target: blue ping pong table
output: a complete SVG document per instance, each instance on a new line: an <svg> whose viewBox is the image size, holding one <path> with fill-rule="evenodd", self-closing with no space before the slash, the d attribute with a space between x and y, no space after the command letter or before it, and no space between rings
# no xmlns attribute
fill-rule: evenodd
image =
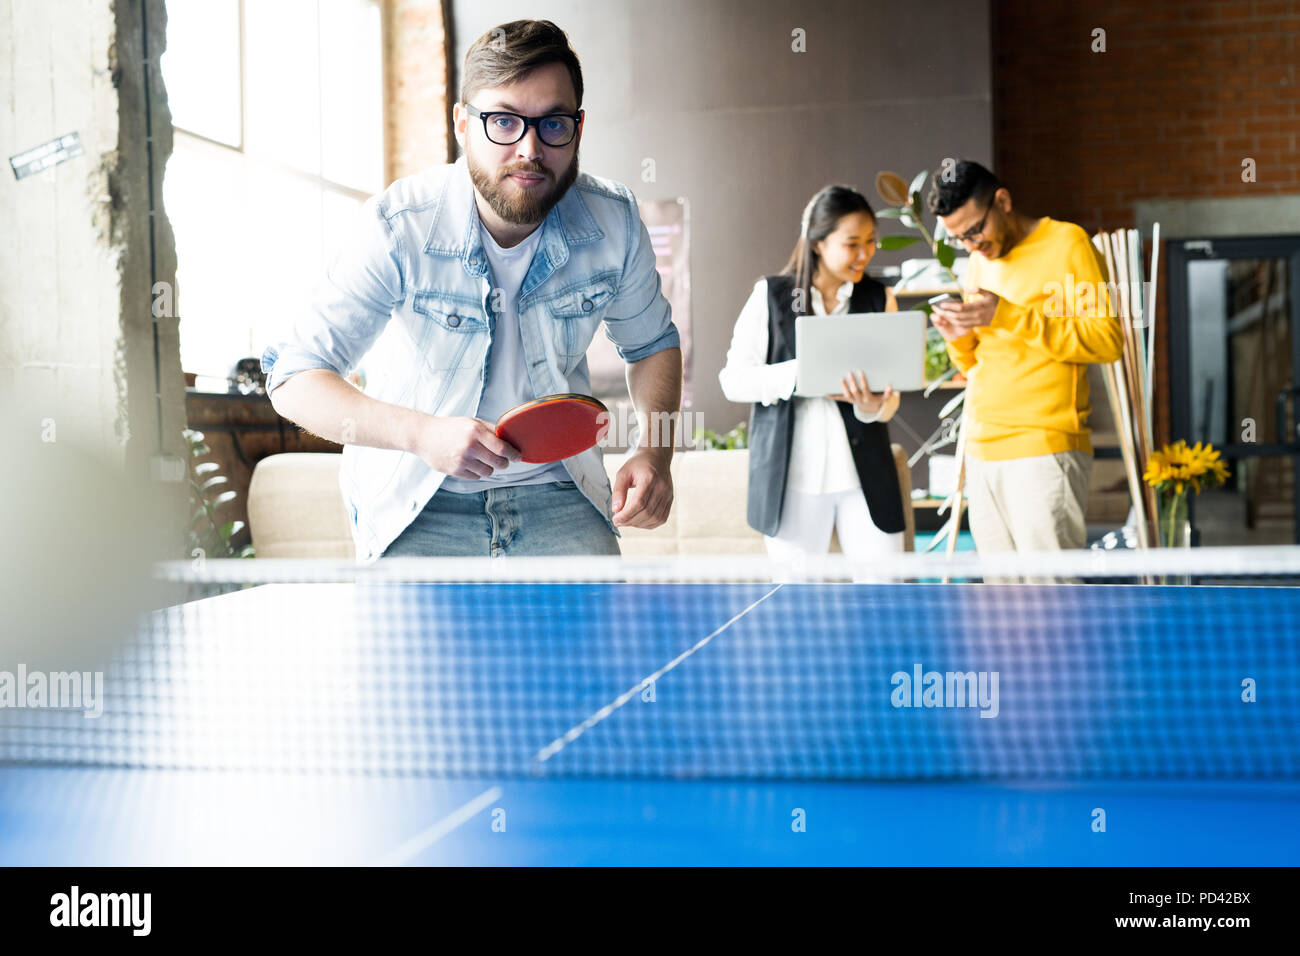
<svg viewBox="0 0 1300 956"><path fill-rule="evenodd" d="M1296 648L1300 589L930 585L374 584L268 584L159 611L108 665L102 717L67 711L14 711L0 720L0 862L11 865L250 864L476 864L1293 865L1300 862L1300 657ZM990 698L904 707L898 674L999 674L996 707ZM1243 700L1243 679L1259 689L1257 700Z"/></svg>

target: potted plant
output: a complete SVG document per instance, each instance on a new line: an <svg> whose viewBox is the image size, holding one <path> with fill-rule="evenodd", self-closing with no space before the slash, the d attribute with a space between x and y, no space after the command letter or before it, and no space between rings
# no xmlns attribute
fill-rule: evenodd
<svg viewBox="0 0 1300 956"><path fill-rule="evenodd" d="M227 478L219 473L220 464L210 461L197 461L211 453L202 432L186 429L183 433L190 450L190 466L189 481L192 505L194 509L188 534L191 557L244 558L255 556L252 543L237 548L233 539L245 526L242 520L217 521L217 509L238 496L234 490L217 491L221 485L227 484Z"/></svg>
<svg viewBox="0 0 1300 956"><path fill-rule="evenodd" d="M887 251L903 249L919 242L925 242L953 286L959 286L960 282L952 268L956 258L955 249L946 241L947 233L941 220L936 222L933 234L925 227L922 215L920 193L929 175L928 170L917 173L909 187L902 178L893 172L883 171L877 174L875 181L876 190L888 207L877 212L877 218L898 220L902 225L916 230L918 235L885 236L880 241L880 248ZM951 363L944 340L936 328L927 328L926 379L933 382L952 377L956 372ZM921 302L913 309L930 315L933 307L927 302Z"/></svg>

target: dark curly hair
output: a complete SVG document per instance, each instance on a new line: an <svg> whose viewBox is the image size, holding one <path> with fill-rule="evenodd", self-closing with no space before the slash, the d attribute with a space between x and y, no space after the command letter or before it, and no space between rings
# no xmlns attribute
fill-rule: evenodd
<svg viewBox="0 0 1300 956"><path fill-rule="evenodd" d="M926 196L926 206L931 213L940 216L947 216L973 198L980 204L986 204L1002 184L992 172L980 164L969 160L958 160L951 172L941 169L933 173L931 187Z"/></svg>

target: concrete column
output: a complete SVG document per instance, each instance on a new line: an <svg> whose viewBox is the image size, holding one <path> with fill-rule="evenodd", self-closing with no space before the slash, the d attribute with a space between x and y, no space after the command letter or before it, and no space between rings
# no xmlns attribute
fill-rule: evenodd
<svg viewBox="0 0 1300 956"><path fill-rule="evenodd" d="M163 171L173 145L170 115L158 65L165 38L165 0L0 0L0 142L6 145L6 159L66 134L78 133L83 153L19 180L8 167L0 175L0 323L0 410L21 442L72 443L116 465L133 485L155 480L161 455L185 459L185 413L174 295L176 246L161 200ZM176 551L184 545L180 529L188 508L184 482L160 482L153 497L162 521L176 524Z"/></svg>

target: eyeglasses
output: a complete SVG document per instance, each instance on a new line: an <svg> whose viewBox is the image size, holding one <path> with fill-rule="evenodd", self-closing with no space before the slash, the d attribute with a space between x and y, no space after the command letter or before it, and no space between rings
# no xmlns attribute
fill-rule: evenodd
<svg viewBox="0 0 1300 956"><path fill-rule="evenodd" d="M469 114L482 119L485 134L490 142L499 145L511 145L520 141L530 127L536 128L540 139L546 146L557 147L567 146L574 139L581 118L580 114L553 113L540 117L528 117L508 111L482 111L467 103L465 108Z"/></svg>
<svg viewBox="0 0 1300 956"><path fill-rule="evenodd" d="M955 248L962 248L964 243L971 242L980 237L984 230L986 222L993 208L992 204L989 205L980 221L973 227L960 235L946 237L944 241L949 245Z"/></svg>

